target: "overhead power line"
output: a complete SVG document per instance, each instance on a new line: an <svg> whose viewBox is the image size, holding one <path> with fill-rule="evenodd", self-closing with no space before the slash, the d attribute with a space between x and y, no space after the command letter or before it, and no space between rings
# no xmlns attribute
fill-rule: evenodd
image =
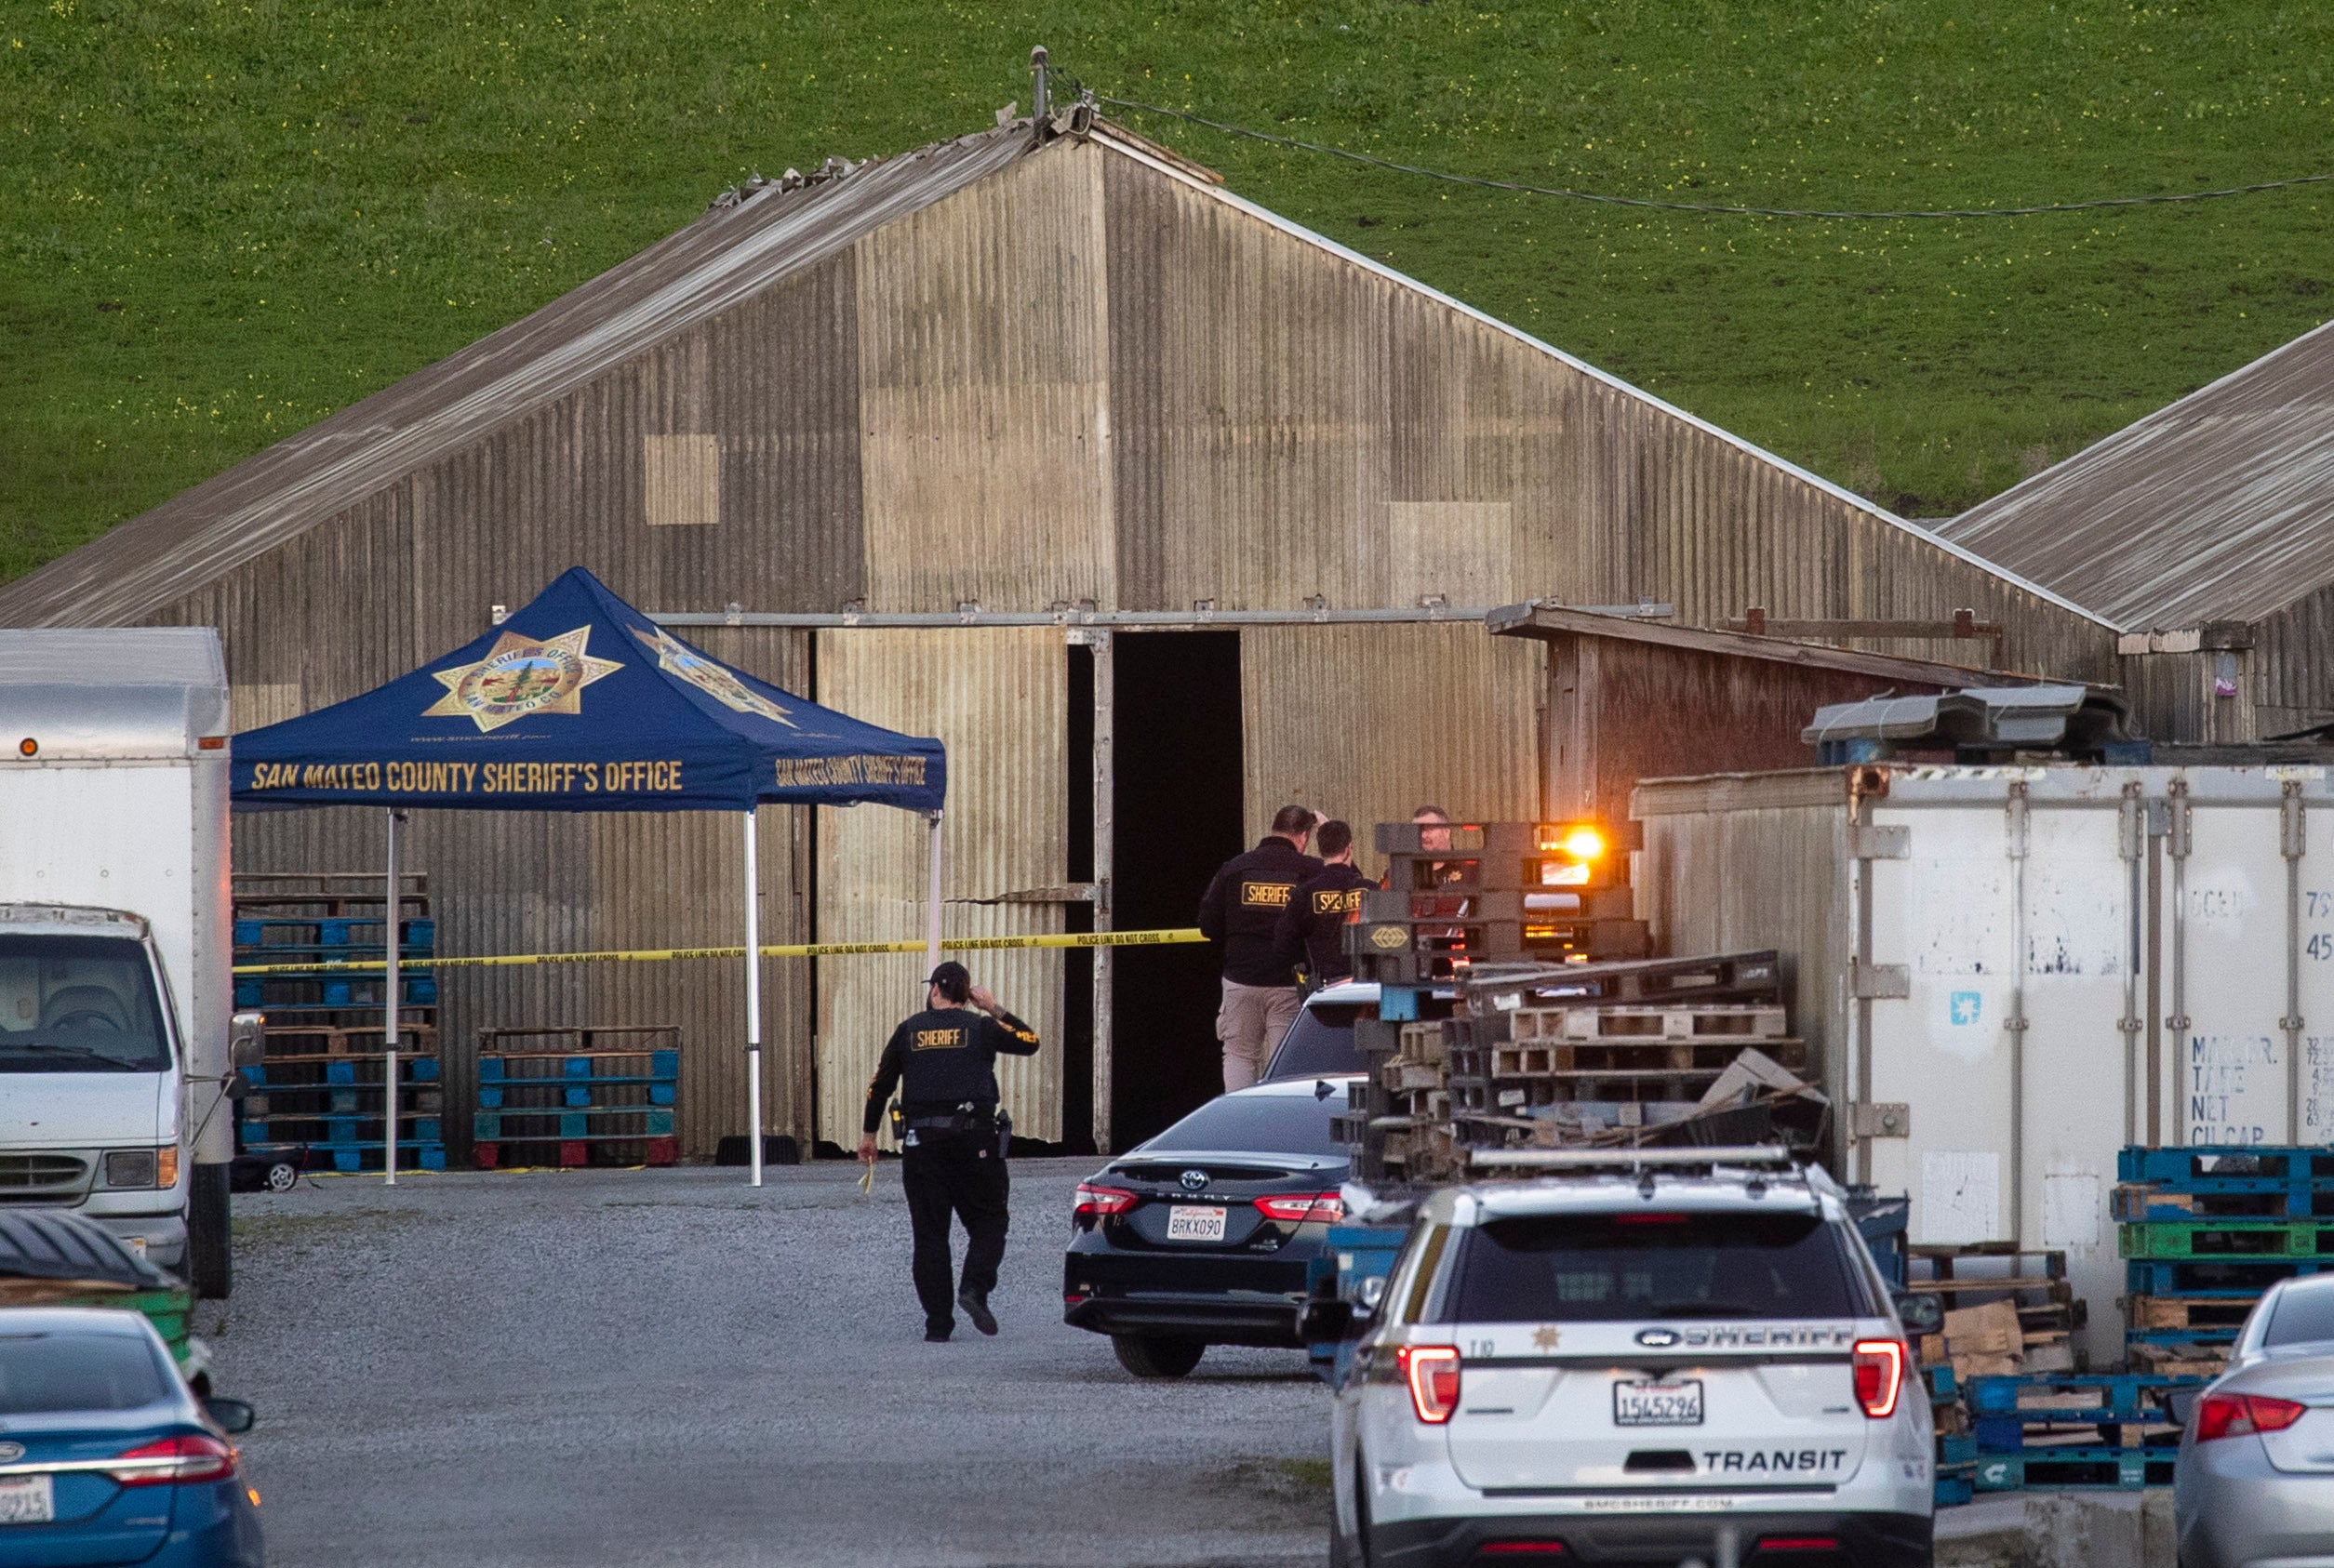
<svg viewBox="0 0 2334 1568"><path fill-rule="evenodd" d="M1530 184L1423 167L1325 144L1311 142L1208 118L1191 112L1096 94L1095 101L1111 107L1173 117L1234 136L1409 175L1474 187L1619 206L1700 215L1867 220L1983 219L2046 215L2111 208L2198 202L2334 181L2334 173L2323 173L2203 191L2098 198L2025 206L1888 210L1805 209L1674 201Z"/></svg>

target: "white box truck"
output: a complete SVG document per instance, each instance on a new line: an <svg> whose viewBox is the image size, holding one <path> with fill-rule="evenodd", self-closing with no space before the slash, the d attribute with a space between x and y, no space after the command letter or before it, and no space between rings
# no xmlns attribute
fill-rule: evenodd
<svg viewBox="0 0 2334 1568"><path fill-rule="evenodd" d="M1633 808L1646 831L1638 887L1658 937L1674 953L1777 947L1795 971L1796 1026L1817 1049L1841 1120L1843 1173L1910 1197L1914 1243L2001 1242L2067 1252L2069 1275L2091 1307L2088 1346L2099 1360L2121 1354L2114 1303L2125 1287L2109 1202L2124 1144L2251 1146L2334 1142L2334 787L2319 766L1926 766L1891 764L1641 783Z"/></svg>
<svg viewBox="0 0 2334 1568"><path fill-rule="evenodd" d="M258 1059L259 1020L232 1015L228 691L220 641L211 629L0 630L0 1203L68 1206L104 1225L207 1296L225 1296L230 1284L228 1179L234 1135L228 1092L237 1058Z"/></svg>

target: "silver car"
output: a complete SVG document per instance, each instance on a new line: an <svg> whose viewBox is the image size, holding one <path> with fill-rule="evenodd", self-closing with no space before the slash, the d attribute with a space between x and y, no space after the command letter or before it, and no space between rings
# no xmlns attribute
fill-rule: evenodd
<svg viewBox="0 0 2334 1568"><path fill-rule="evenodd" d="M2184 1426L2175 1477L2175 1512L2181 1568L2303 1568L2319 1563L2334 1568L2334 1273L2278 1282L2261 1298L2239 1333L2227 1371L2199 1393L2175 1402Z"/></svg>

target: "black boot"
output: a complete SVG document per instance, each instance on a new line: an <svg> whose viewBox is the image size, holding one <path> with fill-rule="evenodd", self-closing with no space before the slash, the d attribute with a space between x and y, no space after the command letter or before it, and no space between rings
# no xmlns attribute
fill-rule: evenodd
<svg viewBox="0 0 2334 1568"><path fill-rule="evenodd" d="M967 1313L976 1329L985 1335L995 1335L998 1332L998 1322L987 1304L986 1294L966 1287L958 1293L957 1303Z"/></svg>

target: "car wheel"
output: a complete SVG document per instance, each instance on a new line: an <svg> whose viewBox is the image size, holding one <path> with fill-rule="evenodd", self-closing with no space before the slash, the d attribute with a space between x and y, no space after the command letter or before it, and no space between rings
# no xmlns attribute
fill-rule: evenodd
<svg viewBox="0 0 2334 1568"><path fill-rule="evenodd" d="M1137 1377L1148 1379L1177 1379L1189 1374L1202 1359L1206 1347L1203 1341L1121 1334L1113 1337L1114 1349L1122 1366Z"/></svg>
<svg viewBox="0 0 2334 1568"><path fill-rule="evenodd" d="M265 1172L263 1181L267 1190L278 1193L290 1191L296 1187L300 1176L299 1167L290 1160L280 1160L270 1163Z"/></svg>

